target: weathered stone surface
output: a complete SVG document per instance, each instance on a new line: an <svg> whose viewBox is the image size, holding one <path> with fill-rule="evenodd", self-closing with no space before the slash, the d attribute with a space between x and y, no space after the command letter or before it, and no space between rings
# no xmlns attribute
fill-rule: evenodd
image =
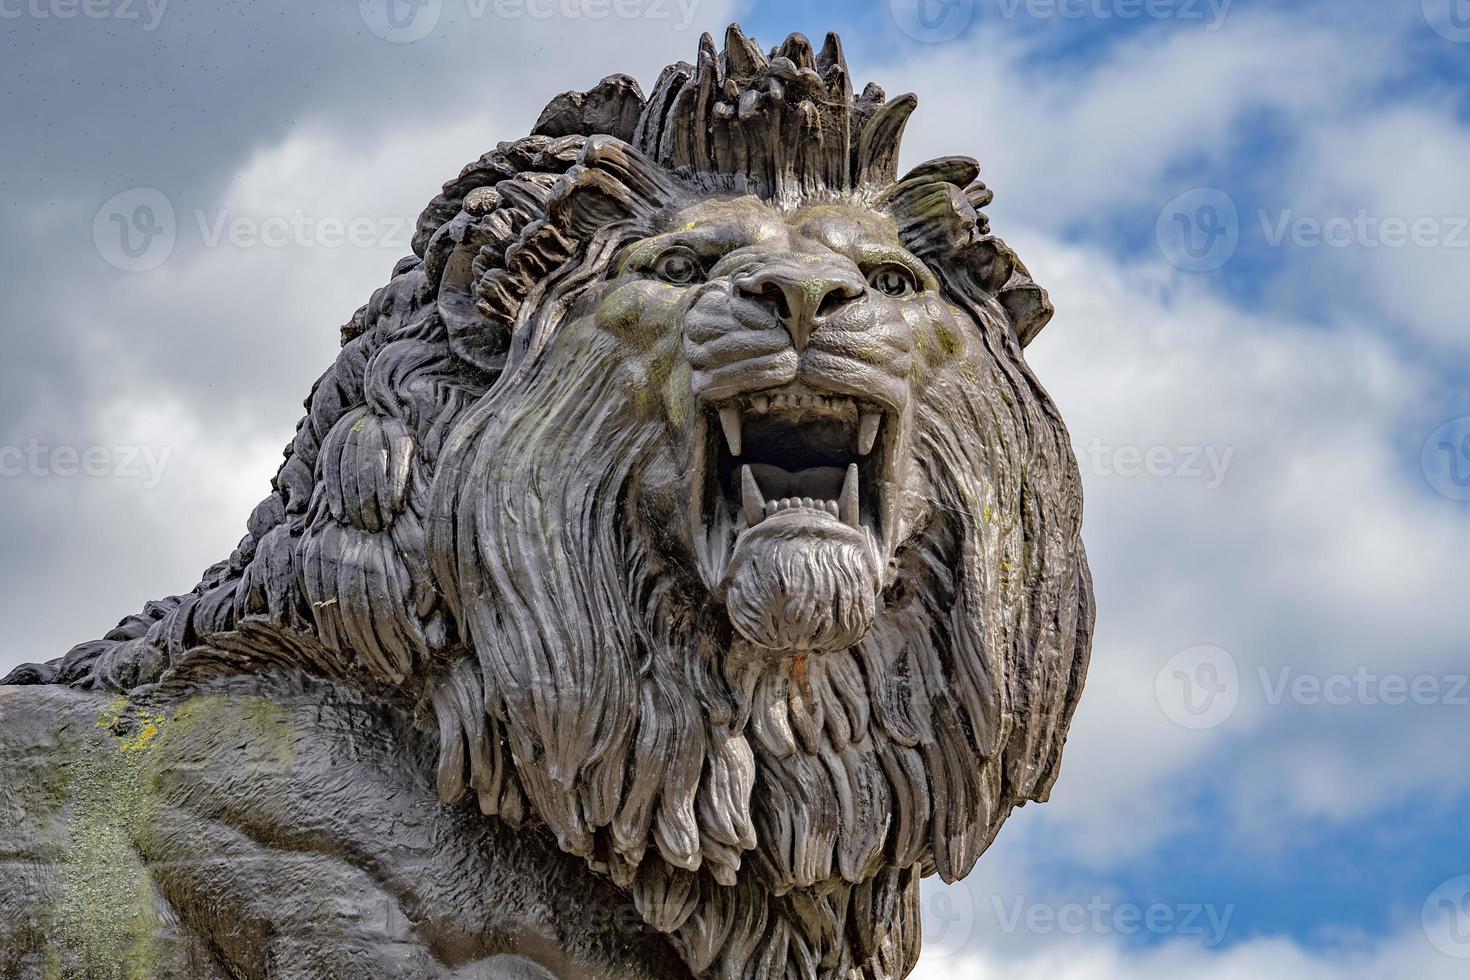
<svg viewBox="0 0 1470 980"><path fill-rule="evenodd" d="M966 876L1014 806L1047 797L1086 671L1094 610L1082 545L1080 484L1063 425L1021 354L1052 312L1045 293L977 211L992 199L972 159L946 156L897 177L898 140L917 100L853 88L835 36L818 51L797 35L767 54L733 27L721 52L705 37L695 63L670 66L646 98L626 75L552 101L531 137L499 145L447 184L419 221L415 252L343 329L343 352L317 383L270 496L248 517L246 538L188 594L160 601L56 661L20 668L0 690L0 973L22 977L899 978L919 957L918 879Z"/></svg>

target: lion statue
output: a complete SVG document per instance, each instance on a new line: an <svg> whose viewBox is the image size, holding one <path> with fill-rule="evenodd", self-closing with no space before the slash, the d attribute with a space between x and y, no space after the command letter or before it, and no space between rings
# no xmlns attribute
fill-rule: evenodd
<svg viewBox="0 0 1470 980"><path fill-rule="evenodd" d="M1081 541L1079 475L1062 422L1021 354L1052 313L1046 296L979 212L992 198L973 159L945 156L898 176L899 139L917 100L853 88L835 35L819 51L797 34L767 54L733 26L721 52L704 36L695 63L669 66L647 98L627 75L554 99L528 138L500 144L448 183L418 221L413 254L342 330L342 353L316 384L284 462L237 550L188 594L162 600L56 661L20 667L0 690L0 973L7 977L373 978L903 978L920 958L920 879L965 877L1015 806L1048 797L1088 664L1094 603Z"/></svg>

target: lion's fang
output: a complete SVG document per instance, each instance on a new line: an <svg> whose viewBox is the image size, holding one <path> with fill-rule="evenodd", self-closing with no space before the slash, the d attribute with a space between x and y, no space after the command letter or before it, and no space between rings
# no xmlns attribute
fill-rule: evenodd
<svg viewBox="0 0 1470 980"><path fill-rule="evenodd" d="M726 405L719 410L719 416L722 428L732 456L740 456L742 451L742 423L739 410L736 406Z"/></svg>
<svg viewBox="0 0 1470 980"><path fill-rule="evenodd" d="M854 528L859 528L859 485L858 466L854 463L849 464L838 502L841 521Z"/></svg>
<svg viewBox="0 0 1470 980"><path fill-rule="evenodd" d="M765 506L760 489L752 473L749 465L743 465L741 471L742 503L748 526L753 527L763 520L765 513Z"/></svg>
<svg viewBox="0 0 1470 980"><path fill-rule="evenodd" d="M860 418L858 436L858 450L861 455L868 455L874 447L881 421L881 414L876 412L863 412Z"/></svg>

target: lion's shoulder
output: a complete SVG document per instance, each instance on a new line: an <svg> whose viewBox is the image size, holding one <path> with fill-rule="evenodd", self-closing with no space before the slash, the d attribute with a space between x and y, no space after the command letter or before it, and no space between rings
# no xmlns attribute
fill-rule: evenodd
<svg viewBox="0 0 1470 980"><path fill-rule="evenodd" d="M114 976L116 963L146 963L151 976L162 978L222 977L199 942L176 930L172 911L153 888L131 841L121 832L140 799L138 781L129 778L128 741L112 729L126 704L123 698L49 685L0 687L0 976L26 978L61 975L81 977Z"/></svg>
<svg viewBox="0 0 1470 980"><path fill-rule="evenodd" d="M522 975L505 967L515 953L540 966L525 976L647 978L677 974L677 960L662 940L617 919L618 897L539 833L514 833L470 807L440 805L432 777L437 740L417 717L354 690L307 678L234 677L167 700L123 699L52 687L0 688L0 951L0 975L41 976L46 961L65 953L67 935L88 936L79 955L105 961L149 956L156 965L209 949L215 965L150 975L209 977L224 969L252 974L265 963L294 964L299 975L439 977ZM341 963L363 964L362 972L342 972ZM81 961L69 975L93 976Z"/></svg>
<svg viewBox="0 0 1470 980"><path fill-rule="evenodd" d="M124 699L59 686L41 685L37 686L0 686L0 831L5 858L44 861L56 845L69 794L70 781L77 768L85 766L104 756L108 739L102 719Z"/></svg>

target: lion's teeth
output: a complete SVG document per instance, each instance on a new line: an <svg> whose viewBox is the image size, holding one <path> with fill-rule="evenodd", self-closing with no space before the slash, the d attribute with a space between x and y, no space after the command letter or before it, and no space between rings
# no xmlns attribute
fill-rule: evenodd
<svg viewBox="0 0 1470 980"><path fill-rule="evenodd" d="M842 522L854 528L859 527L859 485L858 466L854 463L849 464L838 502L839 516Z"/></svg>
<svg viewBox="0 0 1470 980"><path fill-rule="evenodd" d="M738 407L726 405L719 410L719 418L732 456L740 456L742 451L742 422Z"/></svg>
<svg viewBox="0 0 1470 980"><path fill-rule="evenodd" d="M876 438L881 422L881 414L877 412L863 412L860 418L858 436L858 450L861 455L868 455L874 447Z"/></svg>
<svg viewBox="0 0 1470 980"><path fill-rule="evenodd" d="M766 509L760 490L749 465L741 467L742 503L748 526L753 527L765 519Z"/></svg>
<svg viewBox="0 0 1470 980"><path fill-rule="evenodd" d="M768 411L770 400L769 396L759 395L751 397L751 406L754 411L759 413L763 413Z"/></svg>

